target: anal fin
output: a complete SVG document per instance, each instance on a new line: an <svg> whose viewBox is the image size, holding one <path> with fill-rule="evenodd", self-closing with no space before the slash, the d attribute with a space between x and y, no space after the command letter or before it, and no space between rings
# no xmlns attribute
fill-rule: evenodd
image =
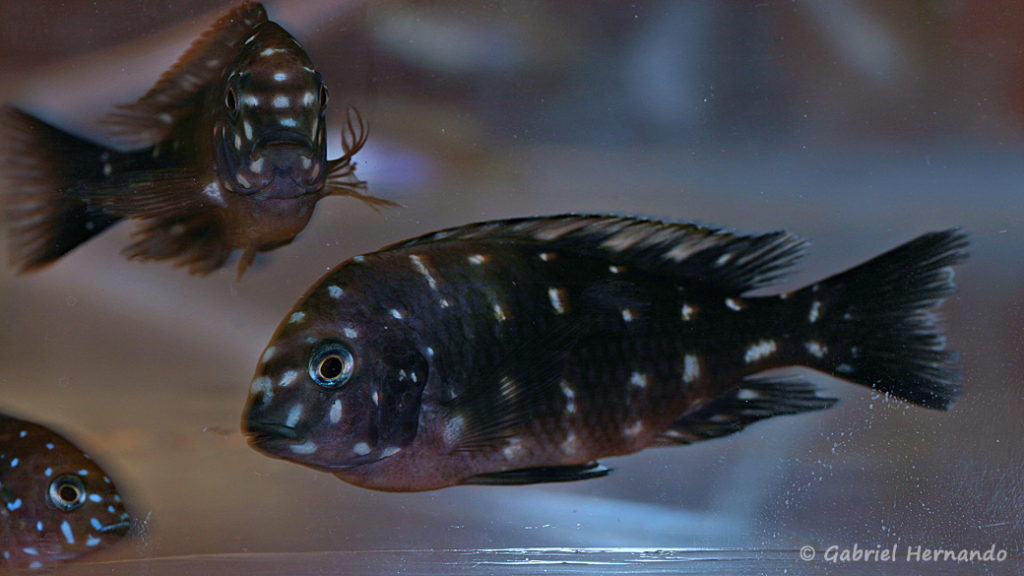
<svg viewBox="0 0 1024 576"><path fill-rule="evenodd" d="M695 411L684 416L675 422L659 436L656 446L686 444L725 436L738 432L754 422L776 416L828 409L836 403L838 399L818 396L815 386L798 378L764 378L747 379L740 385Z"/></svg>
<svg viewBox="0 0 1024 576"><path fill-rule="evenodd" d="M598 462L594 461L579 465L558 466L526 468L494 473L483 474L471 477L464 482L465 484L486 485L522 485L540 483L564 482L584 480L606 476L612 470Z"/></svg>

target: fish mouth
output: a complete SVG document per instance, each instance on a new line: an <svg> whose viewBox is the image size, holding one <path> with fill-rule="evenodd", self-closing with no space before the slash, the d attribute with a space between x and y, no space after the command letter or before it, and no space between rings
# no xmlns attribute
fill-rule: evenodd
<svg viewBox="0 0 1024 576"><path fill-rule="evenodd" d="M260 445L275 441L283 441L295 442L301 440L301 436L295 428L282 424L268 422L250 421L247 426L246 433L251 444Z"/></svg>
<svg viewBox="0 0 1024 576"><path fill-rule="evenodd" d="M106 525L98 529L99 534L109 535L124 536L129 532L131 526L131 520L124 520L122 521Z"/></svg>

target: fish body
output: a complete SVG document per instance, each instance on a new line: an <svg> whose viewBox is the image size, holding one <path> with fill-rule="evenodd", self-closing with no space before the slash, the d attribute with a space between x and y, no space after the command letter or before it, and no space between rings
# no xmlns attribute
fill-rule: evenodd
<svg viewBox="0 0 1024 576"><path fill-rule="evenodd" d="M3 137L0 147L0 176L4 177L12 263L22 271L43 267L124 218L139 220L133 243L123 251L129 258L171 260L197 274L206 274L222 266L233 252L240 249L239 276L258 252L272 250L290 242L306 226L318 201L328 195L352 195L374 206L391 203L363 194L366 185L355 177L352 156L365 144L366 130L359 113L350 108L343 137L344 155L328 162L325 133L328 92L323 79L298 41L268 17L261 3L245 2L215 23L143 97L133 104L122 106L105 119L117 144L115 148L75 136L14 107L4 107L0 115Z"/></svg>
<svg viewBox="0 0 1024 576"><path fill-rule="evenodd" d="M88 455L65 438L44 426L5 415L0 415L0 555L0 565L9 569L35 569L70 561L85 555L108 547L123 538L130 528L130 518L111 479Z"/></svg>
<svg viewBox="0 0 1024 576"><path fill-rule="evenodd" d="M266 454L327 471L358 486L393 491L425 490L466 483L509 484L586 479L608 473L598 459L653 447L685 444L731 434L762 418L830 408L836 399L820 397L807 381L757 375L773 367L806 366L930 408L947 409L960 394L957 367L929 310L954 291L950 267L964 257L965 237L955 230L927 234L850 270L791 293L750 297L786 271L800 255L802 242L786 232L741 236L688 224L599 215L568 215L481 223L422 236L342 263L314 285L282 322L257 366L242 424L252 446Z"/></svg>

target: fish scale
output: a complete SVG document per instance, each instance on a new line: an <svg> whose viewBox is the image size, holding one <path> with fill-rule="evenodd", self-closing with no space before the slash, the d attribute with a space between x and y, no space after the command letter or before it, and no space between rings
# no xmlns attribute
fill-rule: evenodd
<svg viewBox="0 0 1024 576"><path fill-rule="evenodd" d="M955 230L925 234L859 266L793 292L754 296L791 267L804 244L786 232L744 236L690 224L616 216L571 214L480 223L424 235L342 263L313 286L280 325L256 371L242 424L252 446L265 454L328 471L357 486L394 491L428 490L459 484L519 484L596 478L609 472L597 460L657 446L685 444L727 436L765 418L831 408L836 399L818 396L812 383L785 376L764 377L765 370L802 365L931 408L948 409L960 394L958 368L930 311L955 290L950 267L965 258L966 236Z"/></svg>

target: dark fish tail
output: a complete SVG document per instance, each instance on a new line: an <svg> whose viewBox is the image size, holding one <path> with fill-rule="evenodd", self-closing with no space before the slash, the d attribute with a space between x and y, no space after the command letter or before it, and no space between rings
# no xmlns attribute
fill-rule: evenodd
<svg viewBox="0 0 1024 576"><path fill-rule="evenodd" d="M121 219L81 201L82 191L106 178L120 153L65 132L15 108L5 106L0 111L0 175L3 179L4 209L8 228L11 264L22 272L46 266Z"/></svg>
<svg viewBox="0 0 1024 576"><path fill-rule="evenodd" d="M797 316L791 321L808 325L807 337L794 342L806 355L804 363L840 378L861 384L928 408L949 409L961 393L957 354L945 349L945 339L931 310L955 292L952 266L965 258L968 242L965 234L955 229L925 234L847 271L800 290L786 303Z"/></svg>

